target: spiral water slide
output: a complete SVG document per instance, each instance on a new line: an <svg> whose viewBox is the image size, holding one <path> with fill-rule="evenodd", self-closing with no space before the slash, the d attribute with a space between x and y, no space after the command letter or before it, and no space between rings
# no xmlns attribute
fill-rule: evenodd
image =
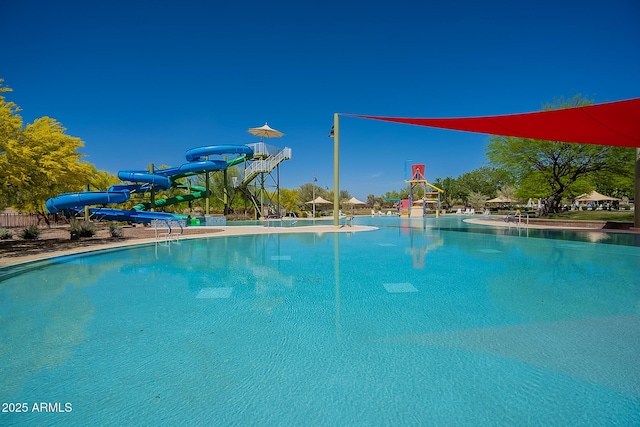
<svg viewBox="0 0 640 427"><path fill-rule="evenodd" d="M134 183L111 186L107 191L66 193L47 200L46 205L47 211L52 214L67 211L76 211L85 206L96 205L119 204L126 202L130 197L132 192L139 193L149 191L152 185L155 190L164 190L173 187L185 187L175 181L181 178L207 172L225 170L230 166L252 158L254 152L250 147L243 145L214 145L190 149L185 152L185 157L188 162L178 167L171 168L157 169L152 172L145 170L121 171L117 173L120 180ZM149 212L145 210L152 207L151 203L143 203L135 206L133 210L127 210L107 208L91 208L90 213L100 219L146 223L155 219L166 220L180 219L185 216L161 212ZM154 207L160 207L209 196L203 187L192 187L192 193L155 201ZM208 156L217 155L238 155L229 161L219 160L208 160Z"/></svg>

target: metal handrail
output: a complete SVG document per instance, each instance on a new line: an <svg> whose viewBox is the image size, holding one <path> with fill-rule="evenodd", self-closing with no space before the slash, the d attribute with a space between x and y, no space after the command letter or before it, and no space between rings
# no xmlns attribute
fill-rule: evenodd
<svg viewBox="0 0 640 427"><path fill-rule="evenodd" d="M291 148L286 147L274 155L268 157L264 160L255 160L246 168L242 182L246 184L255 178L260 173L266 173L270 172L278 166L282 161L291 159Z"/></svg>

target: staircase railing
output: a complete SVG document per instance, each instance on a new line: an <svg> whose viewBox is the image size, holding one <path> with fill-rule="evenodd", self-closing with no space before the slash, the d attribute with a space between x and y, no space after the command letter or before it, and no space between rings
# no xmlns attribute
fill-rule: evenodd
<svg viewBox="0 0 640 427"><path fill-rule="evenodd" d="M286 147L274 155L270 156L263 160L254 160L245 170L244 176L242 180L242 184L247 184L257 177L261 173L269 173L285 160L291 159L291 148Z"/></svg>

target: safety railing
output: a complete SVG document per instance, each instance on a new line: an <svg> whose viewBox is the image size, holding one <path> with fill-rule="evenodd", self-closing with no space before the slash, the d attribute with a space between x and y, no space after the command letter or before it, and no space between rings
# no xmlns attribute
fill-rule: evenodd
<svg viewBox="0 0 640 427"><path fill-rule="evenodd" d="M291 148L286 147L274 155L270 156L263 160L254 160L245 170L243 181L244 185L256 178L259 173L268 173L275 169L282 161L291 159Z"/></svg>
<svg viewBox="0 0 640 427"><path fill-rule="evenodd" d="M156 240L164 240L168 242L173 241L178 241L180 237L184 232L184 228L186 225L186 221L182 220L155 219L151 221L151 226L155 232L155 236Z"/></svg>

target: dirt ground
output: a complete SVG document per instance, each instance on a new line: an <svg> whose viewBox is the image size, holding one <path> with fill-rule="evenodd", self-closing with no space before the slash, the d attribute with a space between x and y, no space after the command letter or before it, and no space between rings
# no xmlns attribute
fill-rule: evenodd
<svg viewBox="0 0 640 427"><path fill-rule="evenodd" d="M13 230L13 239L0 240L0 259L22 257L63 251L71 249L92 247L116 243L155 238L155 231L152 227L138 225L121 227L125 235L121 238L115 238L111 237L108 227L98 227L93 237L71 240L68 226L45 228L41 229L41 234L37 240L25 240L18 237L19 230ZM208 228L189 227L184 230L184 235L199 234L211 234L221 231Z"/></svg>

